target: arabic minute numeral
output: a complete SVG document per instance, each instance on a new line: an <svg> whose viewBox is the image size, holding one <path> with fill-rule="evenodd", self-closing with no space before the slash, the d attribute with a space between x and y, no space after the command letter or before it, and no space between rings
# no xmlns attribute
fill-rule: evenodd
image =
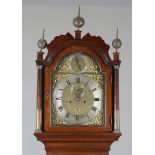
<svg viewBox="0 0 155 155"><path fill-rule="evenodd" d="M97 109L97 108L93 106L92 109L95 113Z"/></svg>
<svg viewBox="0 0 155 155"><path fill-rule="evenodd" d="M58 109L60 112L63 111L63 107L61 106L59 107L58 108Z"/></svg>

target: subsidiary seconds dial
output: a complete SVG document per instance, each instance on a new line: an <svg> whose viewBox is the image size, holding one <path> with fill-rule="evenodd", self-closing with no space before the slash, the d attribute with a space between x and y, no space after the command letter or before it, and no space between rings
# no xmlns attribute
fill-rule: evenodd
<svg viewBox="0 0 155 155"><path fill-rule="evenodd" d="M84 75L77 75L79 76L74 75L70 75L60 81L54 90L53 97L53 103L57 114L61 119L67 123L72 124L83 124L87 123L95 118L101 110L102 108L102 100L103 92L101 88L99 88L99 84L97 84L95 80L94 81L91 77Z"/></svg>

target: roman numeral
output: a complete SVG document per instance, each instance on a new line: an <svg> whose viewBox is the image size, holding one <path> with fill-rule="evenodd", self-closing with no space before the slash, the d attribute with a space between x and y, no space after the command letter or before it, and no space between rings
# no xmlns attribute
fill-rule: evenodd
<svg viewBox="0 0 155 155"><path fill-rule="evenodd" d="M94 101L99 101L99 98L94 98Z"/></svg>
<svg viewBox="0 0 155 155"><path fill-rule="evenodd" d="M86 114L87 118L90 118L88 114Z"/></svg>
<svg viewBox="0 0 155 155"><path fill-rule="evenodd" d="M60 97L56 98L56 100L61 100L62 98L63 97Z"/></svg>
<svg viewBox="0 0 155 155"><path fill-rule="evenodd" d="M76 82L79 83L80 83L80 78L78 78L80 77L76 78Z"/></svg>
<svg viewBox="0 0 155 155"><path fill-rule="evenodd" d="M65 116L67 118L69 118L69 114L70 115L68 112Z"/></svg>
<svg viewBox="0 0 155 155"><path fill-rule="evenodd" d="M80 116L76 115L76 121L79 121L79 117Z"/></svg>
<svg viewBox="0 0 155 155"><path fill-rule="evenodd" d="M70 81L68 80L65 82L69 85L70 85Z"/></svg>
<svg viewBox="0 0 155 155"><path fill-rule="evenodd" d="M92 111L96 112L97 108L93 106L91 110L94 110Z"/></svg>
<svg viewBox="0 0 155 155"><path fill-rule="evenodd" d="M96 91L97 89L98 88L94 88L93 90L92 88L92 91Z"/></svg>
<svg viewBox="0 0 155 155"><path fill-rule="evenodd" d="M61 106L57 108L61 111L59 112L63 111L63 107Z"/></svg>
<svg viewBox="0 0 155 155"><path fill-rule="evenodd" d="M61 89L57 89L60 90L62 91L64 89L59 88Z"/></svg>
<svg viewBox="0 0 155 155"><path fill-rule="evenodd" d="M90 80L90 79L86 82L86 86L87 86Z"/></svg>

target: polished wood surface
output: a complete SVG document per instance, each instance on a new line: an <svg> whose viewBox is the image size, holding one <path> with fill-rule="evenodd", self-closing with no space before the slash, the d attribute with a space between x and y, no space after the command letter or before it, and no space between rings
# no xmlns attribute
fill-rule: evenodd
<svg viewBox="0 0 155 155"><path fill-rule="evenodd" d="M110 149L111 144L115 141L117 141L121 134L115 133L116 134L112 133L92 134L66 134L46 133L41 133L37 132L39 133L35 133L35 135L39 141L41 141L44 143L46 152L47 152L47 155L68 155L72 154L73 155L78 153L81 155L88 155L86 154L95 155L93 154L100 155L108 155L108 153Z"/></svg>
<svg viewBox="0 0 155 155"><path fill-rule="evenodd" d="M61 152L63 151L56 151L54 152L47 152L46 155L109 155L109 152L105 151L101 152L100 151L88 152L83 152L79 151L75 152L76 151L71 152L65 151Z"/></svg>

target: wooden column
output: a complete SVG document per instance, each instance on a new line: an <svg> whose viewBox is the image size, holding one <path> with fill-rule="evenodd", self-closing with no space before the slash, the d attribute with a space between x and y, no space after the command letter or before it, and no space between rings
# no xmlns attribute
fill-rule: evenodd
<svg viewBox="0 0 155 155"><path fill-rule="evenodd" d="M42 101L43 103L42 98L42 92L43 94L42 89L42 73L43 65L38 63L40 60L40 62L43 61L43 54L45 53L41 52L38 52L36 63L37 63L37 96L36 111L36 132L42 132L42 126L43 128L42 123L42 106L43 108Z"/></svg>
<svg viewBox="0 0 155 155"><path fill-rule="evenodd" d="M120 116L119 101L119 69L120 65L119 54L117 51L113 53L114 59L113 63L114 73L114 132L119 133L120 133Z"/></svg>

